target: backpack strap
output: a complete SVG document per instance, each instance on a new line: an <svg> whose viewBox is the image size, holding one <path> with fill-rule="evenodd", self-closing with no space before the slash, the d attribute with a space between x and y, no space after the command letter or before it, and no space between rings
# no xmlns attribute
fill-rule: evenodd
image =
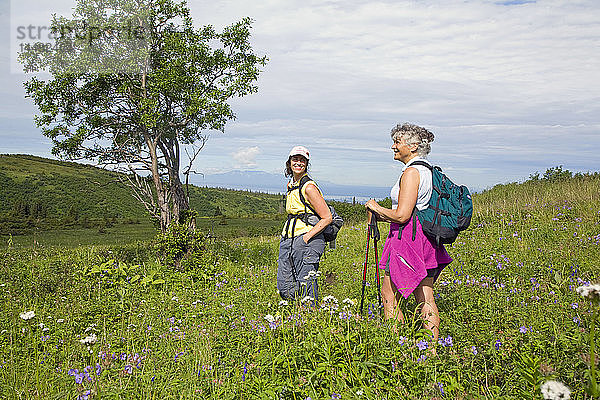
<svg viewBox="0 0 600 400"><path fill-rule="evenodd" d="M291 267L292 275L294 282L298 281L295 267L293 259L292 254L293 245L295 237L295 228L297 220L297 218L290 218L293 219L292 230L292 234L290 242L290 246L288 258ZM288 234L286 230L286 239ZM288 225L290 220L291 219L288 219Z"/></svg>
<svg viewBox="0 0 600 400"><path fill-rule="evenodd" d="M414 241L416 238L416 228L417 212L416 205L413 209L411 216L413 225L412 226L412 240ZM414 165L419 165L424 166L428 168L433 172L434 167L429 163L421 160L417 160L410 164L408 167L412 167ZM402 230L398 230L398 238L400 241L401 237ZM401 175L399 181L399 186L401 185L401 181L402 177Z"/></svg>
<svg viewBox="0 0 600 400"><path fill-rule="evenodd" d="M407 167L410 167L414 165L419 165L424 166L428 168L432 171L433 171L434 166L433 166L429 163L425 161L419 160L413 162Z"/></svg>
<svg viewBox="0 0 600 400"><path fill-rule="evenodd" d="M306 200L302 192L302 188L307 182L312 180L306 173L300 180L299 185L290 187L288 185L287 191L288 195L292 190L299 190L299 197L301 201L305 208L305 212L298 214L288 214L288 215L285 227L285 232L284 239L289 237L288 233L291 222L292 226L292 241L294 238L293 230L295 230L295 226L298 219L302 220L306 224L308 225L308 218L309 214L318 215L314 209Z"/></svg>
<svg viewBox="0 0 600 400"><path fill-rule="evenodd" d="M417 212L416 205L412 213L412 220L413 224L412 229L412 240L414 241L416 237L416 228ZM418 165L427 167L432 173L434 168L431 164L425 161L419 160L412 162L409 167L414 165Z"/></svg>
<svg viewBox="0 0 600 400"><path fill-rule="evenodd" d="M305 214L307 214L309 210L313 214L318 215L314 209L306 200L302 192L303 187L307 182L312 180L308 175L304 175L301 179L298 187L300 200L304 204L305 208Z"/></svg>

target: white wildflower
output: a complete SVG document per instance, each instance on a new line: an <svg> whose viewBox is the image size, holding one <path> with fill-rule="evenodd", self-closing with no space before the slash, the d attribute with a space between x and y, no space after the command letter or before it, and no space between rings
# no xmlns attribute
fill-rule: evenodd
<svg viewBox="0 0 600 400"><path fill-rule="evenodd" d="M576 287L576 292L585 298L589 298L591 300L596 300L600 299L600 284L594 284L592 285L581 286L577 288Z"/></svg>
<svg viewBox="0 0 600 400"><path fill-rule="evenodd" d="M65 320L61 318L62 319L57 319L57 321L55 322L59 323L63 323Z"/></svg>
<svg viewBox="0 0 600 400"><path fill-rule="evenodd" d="M29 312L20 313L20 318L26 321L31 319L35 317L35 312L33 311L27 311Z"/></svg>
<svg viewBox="0 0 600 400"><path fill-rule="evenodd" d="M276 318L270 314L266 314L268 315L265 315L264 319L268 322L270 323L274 323L276 320Z"/></svg>
<svg viewBox="0 0 600 400"><path fill-rule="evenodd" d="M355 303L352 299L348 298L346 298L341 302L346 305L353 306L355 305Z"/></svg>
<svg viewBox="0 0 600 400"><path fill-rule="evenodd" d="M302 298L301 302L304 303L309 303L314 301L314 298L310 296L304 296L306 297Z"/></svg>
<svg viewBox="0 0 600 400"><path fill-rule="evenodd" d="M316 271L314 270L312 270L308 272L308 273L303 279L307 281L312 280L312 279L317 277L318 276Z"/></svg>
<svg viewBox="0 0 600 400"><path fill-rule="evenodd" d="M562 383L557 381L547 381L541 385L541 392L545 400L566 400L570 399L570 389Z"/></svg>
<svg viewBox="0 0 600 400"><path fill-rule="evenodd" d="M173 296L171 300L175 302L177 302L179 300L177 296Z"/></svg>
<svg viewBox="0 0 600 400"><path fill-rule="evenodd" d="M327 303L328 302L332 302L336 304L338 303L338 299L331 295L329 295L323 298L323 302Z"/></svg>
<svg viewBox="0 0 600 400"><path fill-rule="evenodd" d="M287 306L289 305L288 301L284 300L282 300L279 302L279 306Z"/></svg>
<svg viewBox="0 0 600 400"><path fill-rule="evenodd" d="M80 339L80 343L81 343L89 347L97 342L97 336L94 334L91 335L86 337L82 339Z"/></svg>

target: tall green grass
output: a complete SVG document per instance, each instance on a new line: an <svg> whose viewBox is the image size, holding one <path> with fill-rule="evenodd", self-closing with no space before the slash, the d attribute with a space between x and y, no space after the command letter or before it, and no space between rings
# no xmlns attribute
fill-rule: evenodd
<svg viewBox="0 0 600 400"><path fill-rule="evenodd" d="M432 343L416 316L413 298L402 304L408 322L395 327L379 318L371 252L365 314L358 315L366 232L365 223L345 226L340 232L335 250L328 250L321 261L319 282L322 302L316 309L297 303L282 305L276 291L278 237L268 236L223 240L204 237L200 253L188 254L184 262L172 267L149 241L103 246L11 248L0 254L0 372L0 398L112 398L327 399L540 399L540 383L556 378L571 388L571 399L586 399L590 370L590 319L596 306L575 293L576 287L598 280L600 252L600 179L595 176L558 182L546 180L499 186L475 196L475 215L471 227L448 250L455 261L444 270L435 287L441 322L440 343ZM35 311L35 317L26 321L19 316L26 311ZM80 342L94 333L96 341L87 345ZM425 347L437 347L435 357Z"/></svg>

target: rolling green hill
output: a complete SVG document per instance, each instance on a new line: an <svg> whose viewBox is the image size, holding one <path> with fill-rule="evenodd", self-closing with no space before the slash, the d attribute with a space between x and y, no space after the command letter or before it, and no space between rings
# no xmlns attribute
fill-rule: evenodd
<svg viewBox="0 0 600 400"><path fill-rule="evenodd" d="M96 221L123 221L138 222L149 218L142 205L133 198L128 188L119 182L117 173L91 166L72 162L59 161L28 155L0 155L0 233L17 233L35 225L62 226L92 224ZM190 206L202 216L223 215L227 217L241 217L259 214L278 214L280 207L280 195L215 188L205 188L190 186Z"/></svg>

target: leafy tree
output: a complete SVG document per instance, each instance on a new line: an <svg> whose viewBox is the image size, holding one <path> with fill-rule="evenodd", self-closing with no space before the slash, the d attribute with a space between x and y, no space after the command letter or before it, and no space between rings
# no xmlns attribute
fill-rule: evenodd
<svg viewBox="0 0 600 400"><path fill-rule="evenodd" d="M571 171L567 170L568 169L563 170L562 165L553 167L546 170L543 176L543 179L549 181L561 181L570 179L573 175Z"/></svg>
<svg viewBox="0 0 600 400"><path fill-rule="evenodd" d="M39 111L35 119L43 134L53 140L53 154L72 160L82 159L93 160L102 166L127 171L125 183L133 189L133 194L159 222L163 231L189 207L189 201L182 185L180 174L183 153L187 154L190 166L208 139L210 130L224 131L226 122L236 117L228 102L231 98L244 96L257 91L256 80L267 59L254 54L249 39L252 19L246 18L225 28L219 34L210 24L199 29L193 27L189 10L184 2L179 3L173 0L78 0L72 19L53 16L52 31L57 38L52 47L27 47L19 56L26 72L48 72L52 78L45 80L36 75L25 83L27 97L32 98Z"/></svg>
<svg viewBox="0 0 600 400"><path fill-rule="evenodd" d="M567 180L573 178L573 173L567 169L563 170L562 165L548 168L544 173L540 179L540 173L537 171L529 176L529 181L547 181L554 182Z"/></svg>

